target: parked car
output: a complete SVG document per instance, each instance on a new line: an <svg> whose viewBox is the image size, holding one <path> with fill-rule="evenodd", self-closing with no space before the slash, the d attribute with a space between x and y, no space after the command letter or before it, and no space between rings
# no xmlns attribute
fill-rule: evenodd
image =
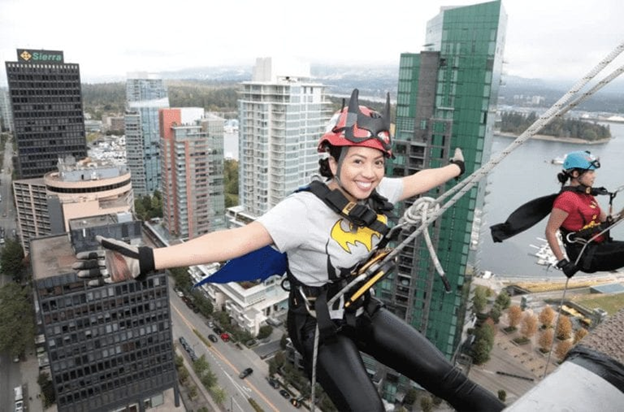
<svg viewBox="0 0 624 412"><path fill-rule="evenodd" d="M216 326L215 326L212 328L215 333L219 335L220 335L224 332L223 331L220 327Z"/></svg>
<svg viewBox="0 0 624 412"><path fill-rule="evenodd" d="M207 326L212 329L215 327L214 322L212 321L207 321Z"/></svg>
<svg viewBox="0 0 624 412"><path fill-rule="evenodd" d="M210 341L215 343L218 342L218 338L214 335L209 333L208 338Z"/></svg>
<svg viewBox="0 0 624 412"><path fill-rule="evenodd" d="M289 392L284 389L281 389L279 392L284 398L288 400L289 398L290 400L290 396Z"/></svg>
<svg viewBox="0 0 624 412"><path fill-rule="evenodd" d="M246 368L239 374L239 378L243 379L252 374L253 373L253 369L251 368Z"/></svg>
<svg viewBox="0 0 624 412"><path fill-rule="evenodd" d="M192 348L189 348L188 352L189 354L189 356L193 362L197 361L198 359L197 355L196 354Z"/></svg>
<svg viewBox="0 0 624 412"><path fill-rule="evenodd" d="M290 401L292 405L296 408L300 408L302 405L301 400L299 399L292 398Z"/></svg>
<svg viewBox="0 0 624 412"><path fill-rule="evenodd" d="M220 336L221 338L224 342L228 342L230 339L230 335L228 333L224 332L223 334L222 332Z"/></svg>
<svg viewBox="0 0 624 412"><path fill-rule="evenodd" d="M189 346L185 338L184 337L180 337L179 340L184 349L188 351L189 347Z"/></svg>
<svg viewBox="0 0 624 412"><path fill-rule="evenodd" d="M280 386L279 382L275 379L271 378L268 378L268 382L270 386L276 389L278 389Z"/></svg>

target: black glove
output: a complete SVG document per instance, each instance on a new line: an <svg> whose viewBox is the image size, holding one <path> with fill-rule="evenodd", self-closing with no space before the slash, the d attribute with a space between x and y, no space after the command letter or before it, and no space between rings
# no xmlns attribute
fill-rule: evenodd
<svg viewBox="0 0 624 412"><path fill-rule="evenodd" d="M460 148L456 148L455 151L454 155L449 161L450 163L455 164L460 167L460 174L458 177L464 174L465 172L465 166L463 154Z"/></svg>
<svg viewBox="0 0 624 412"><path fill-rule="evenodd" d="M76 255L78 261L71 267L77 270L78 277L92 279L87 283L91 286L97 286L106 283L113 283L122 282L131 279L142 280L150 272L154 270L154 257L152 248L145 246L137 247L118 240L96 236L96 240L100 243L104 250L93 251L89 252L81 252Z"/></svg>
<svg viewBox="0 0 624 412"><path fill-rule="evenodd" d="M579 270L574 263L570 262L569 260L564 258L557 263L556 267L562 270L564 273L568 278L572 278Z"/></svg>

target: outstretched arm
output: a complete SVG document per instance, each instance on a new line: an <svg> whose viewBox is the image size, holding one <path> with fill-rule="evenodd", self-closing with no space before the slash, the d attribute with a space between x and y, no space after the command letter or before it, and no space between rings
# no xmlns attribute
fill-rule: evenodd
<svg viewBox="0 0 624 412"><path fill-rule="evenodd" d="M464 172L463 161L464 159L461 150L457 148L451 162L455 162L443 167L431 169L426 169L409 176L403 178L403 192L400 201L428 191L444 183L453 178L460 176Z"/></svg>
<svg viewBox="0 0 624 412"><path fill-rule="evenodd" d="M258 222L253 222L245 226L238 228L208 233L184 243L162 248L154 249L154 256L155 270L225 261L241 256L265 246L272 244L273 240L263 225Z"/></svg>

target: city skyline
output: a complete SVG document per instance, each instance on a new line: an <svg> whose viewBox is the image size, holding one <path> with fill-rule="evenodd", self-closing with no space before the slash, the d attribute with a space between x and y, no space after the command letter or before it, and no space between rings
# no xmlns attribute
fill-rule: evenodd
<svg viewBox="0 0 624 412"><path fill-rule="evenodd" d="M124 77L128 72L145 71L157 73L201 66L253 65L257 57L289 55L314 63L356 64L364 66L374 64L393 64L398 67L400 52L421 52L428 21L439 12L440 7L473 5L480 2L475 0L438 0L417 4L396 0L385 2L382 7L354 7L349 2L331 3L325 0L318 1L304 13L278 0L266 2L199 3L182 0L176 4L176 14L169 8L146 8L144 3L112 0L95 12L88 10L75 0L61 0L52 3L39 0L1 0L0 5L0 60L15 61L17 48L64 50L66 62L81 64L82 82L96 82L97 78ZM505 54L505 72L510 75L532 78L577 80L617 46L619 39L612 34L619 32L618 16L624 11L624 6L614 0L599 0L593 3L579 2L572 7L568 1L508 0L502 3L509 17ZM0 86L6 86L6 75L3 71L0 75ZM69 10L73 12L60 14L57 10ZM151 18L141 19L142 14Z"/></svg>

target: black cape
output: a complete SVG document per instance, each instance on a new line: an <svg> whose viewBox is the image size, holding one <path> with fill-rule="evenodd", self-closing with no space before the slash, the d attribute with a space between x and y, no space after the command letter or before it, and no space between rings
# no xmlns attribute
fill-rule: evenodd
<svg viewBox="0 0 624 412"><path fill-rule="evenodd" d="M558 195L565 191L572 191L594 195L602 195L610 193L603 187L594 188L581 185L577 186L567 186L562 188L560 192L534 199L517 208L508 218L504 223L494 225L490 227L494 243L501 242L526 230L533 226L550 214L554 202Z"/></svg>

